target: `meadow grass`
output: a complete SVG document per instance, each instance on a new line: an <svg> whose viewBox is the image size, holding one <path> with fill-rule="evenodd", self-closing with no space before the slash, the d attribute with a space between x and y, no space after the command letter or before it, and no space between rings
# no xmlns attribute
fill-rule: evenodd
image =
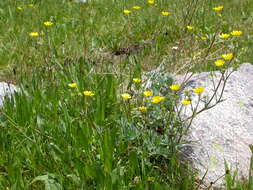
<svg viewBox="0 0 253 190"><path fill-rule="evenodd" d="M20 87L20 92L6 102L1 111L0 140L0 189L18 190L23 189L121 189L179 189L198 189L200 185L195 172L189 164L179 161L179 150L182 145L181 136L185 134L184 127L172 110L177 97L172 93L164 98L172 100L163 102L160 92L162 85L170 86L174 82L170 76L163 77L151 91L160 97L152 99L153 103L147 103L141 84L133 79L144 79L143 74L161 65L170 73L183 73L187 71L199 72L217 69L213 63L221 54L233 52L234 56L233 65L252 61L252 38L253 2L249 0L224 0L220 1L198 0L177 0L158 0L153 2L141 1L92 0L83 4L68 0L30 0L6 0L0 2L0 63L3 73L1 78L6 81L11 81ZM228 189L251 189L251 180L239 184L228 173L225 177ZM229 33L234 30L240 30L244 33L240 36L223 39L218 38L221 33ZM224 10L217 12L211 8L224 5ZM161 14L166 11L170 12L168 16ZM189 30L186 26L192 26L194 30ZM133 6L141 6L134 10Z"/></svg>

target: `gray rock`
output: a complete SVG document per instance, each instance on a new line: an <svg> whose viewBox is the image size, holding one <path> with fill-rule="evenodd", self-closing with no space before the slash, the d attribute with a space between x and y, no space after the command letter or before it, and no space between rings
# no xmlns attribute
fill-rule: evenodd
<svg viewBox="0 0 253 190"><path fill-rule="evenodd" d="M248 145L253 144L253 65L247 63L241 65L238 70L232 73L226 84L223 96L224 101L209 109L201 113L195 117L189 131L189 135L185 138L193 142L190 147L186 147L185 154L192 162L193 165L199 172L200 179L208 171L204 180L208 186L211 182L216 182L213 186L221 186L224 182L222 177L219 181L215 181L225 174L225 161L227 162L231 173L238 170L238 178L247 178L249 173L249 168L251 155L251 151ZM203 73L195 74L188 82L185 89L191 89L200 86L206 87L202 96L212 97L213 91L213 87L212 78L209 73ZM187 118L192 112L190 106L186 106L184 114ZM216 85L221 75L219 71L217 71L213 79ZM198 97L195 95L192 96L193 108L196 104ZM183 76L176 76L176 78L179 82L183 80ZM198 110L202 109L205 103L200 103ZM218 93L222 93L220 89ZM183 92L181 94L183 97Z"/></svg>
<svg viewBox="0 0 253 190"><path fill-rule="evenodd" d="M4 100L7 96L8 97L10 98L11 96L12 94L13 96L14 92L18 90L16 86L15 85L4 82L0 82L0 107L4 106L3 105Z"/></svg>

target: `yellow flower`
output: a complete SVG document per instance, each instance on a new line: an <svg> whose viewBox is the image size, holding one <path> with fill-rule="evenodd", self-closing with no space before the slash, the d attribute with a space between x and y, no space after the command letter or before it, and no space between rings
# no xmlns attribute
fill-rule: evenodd
<svg viewBox="0 0 253 190"><path fill-rule="evenodd" d="M147 107L143 106L139 106L141 107L138 107L139 111L143 112L147 112Z"/></svg>
<svg viewBox="0 0 253 190"><path fill-rule="evenodd" d="M34 37L38 37L39 35L39 33L37 32L33 32L29 33L29 36Z"/></svg>
<svg viewBox="0 0 253 190"><path fill-rule="evenodd" d="M242 31L238 30L233 30L231 33L232 36L238 36L242 35Z"/></svg>
<svg viewBox="0 0 253 190"><path fill-rule="evenodd" d="M77 87L77 83L73 82L75 83L71 83L67 85L71 88L76 88Z"/></svg>
<svg viewBox="0 0 253 190"><path fill-rule="evenodd" d="M192 26L187 26L188 31L189 30L193 30L195 28Z"/></svg>
<svg viewBox="0 0 253 190"><path fill-rule="evenodd" d="M151 102L156 104L157 103L158 103L165 100L165 97L158 96L154 96L154 98L153 96Z"/></svg>
<svg viewBox="0 0 253 190"><path fill-rule="evenodd" d="M226 39L230 37L230 34L224 33L223 33L218 36L222 39Z"/></svg>
<svg viewBox="0 0 253 190"><path fill-rule="evenodd" d="M141 79L137 78L133 78L133 82L139 84L137 83L141 83Z"/></svg>
<svg viewBox="0 0 253 190"><path fill-rule="evenodd" d="M213 10L216 11L222 11L224 7L225 6L217 6L219 7L214 7Z"/></svg>
<svg viewBox="0 0 253 190"><path fill-rule="evenodd" d="M203 36L200 37L202 41L203 39L204 41L207 40L207 37Z"/></svg>
<svg viewBox="0 0 253 190"><path fill-rule="evenodd" d="M193 90L196 94L200 94L203 93L204 89L203 87L198 87Z"/></svg>
<svg viewBox="0 0 253 190"><path fill-rule="evenodd" d="M167 16L170 15L170 12L166 11L162 11L161 13L163 16Z"/></svg>
<svg viewBox="0 0 253 190"><path fill-rule="evenodd" d="M153 91L149 90L145 91L144 90L143 94L146 98L147 97L153 96Z"/></svg>
<svg viewBox="0 0 253 190"><path fill-rule="evenodd" d="M83 91L84 96L90 96L90 97L95 95L95 93L91 91Z"/></svg>
<svg viewBox="0 0 253 190"><path fill-rule="evenodd" d="M132 8L138 10L142 8L139 6L133 6Z"/></svg>
<svg viewBox="0 0 253 190"><path fill-rule="evenodd" d="M191 101L189 99L185 99L181 102L183 105L187 105L191 104Z"/></svg>
<svg viewBox="0 0 253 190"><path fill-rule="evenodd" d="M154 177L148 177L147 180L149 182L153 182L154 181Z"/></svg>
<svg viewBox="0 0 253 190"><path fill-rule="evenodd" d="M23 9L23 8L19 6L18 5L17 10L22 11Z"/></svg>
<svg viewBox="0 0 253 190"><path fill-rule="evenodd" d="M233 57L233 53L229 53L227 54L223 54L222 57L224 60L228 61L232 59L233 59L234 55Z"/></svg>
<svg viewBox="0 0 253 190"><path fill-rule="evenodd" d="M123 93L122 95L121 93L122 98L125 100L131 99L131 95L127 93Z"/></svg>
<svg viewBox="0 0 253 190"><path fill-rule="evenodd" d="M181 86L176 84L172 84L170 87L171 90L176 91L180 89L181 87Z"/></svg>
<svg viewBox="0 0 253 190"><path fill-rule="evenodd" d="M126 14L130 14L132 12L129 10L123 10L123 13Z"/></svg>
<svg viewBox="0 0 253 190"><path fill-rule="evenodd" d="M150 4L154 4L154 0L148 0L149 5Z"/></svg>
<svg viewBox="0 0 253 190"><path fill-rule="evenodd" d="M49 21L45 21L47 22L44 22L44 25L48 27L53 26L54 23Z"/></svg>
<svg viewBox="0 0 253 190"><path fill-rule="evenodd" d="M218 67L220 67L224 65L225 63L225 61L221 59L219 59L215 61L214 64Z"/></svg>

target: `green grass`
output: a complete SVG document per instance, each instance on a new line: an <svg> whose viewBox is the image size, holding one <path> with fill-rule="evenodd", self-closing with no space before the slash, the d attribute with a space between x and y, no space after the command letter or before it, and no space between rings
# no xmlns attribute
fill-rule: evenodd
<svg viewBox="0 0 253 190"><path fill-rule="evenodd" d="M198 0L177 0L157 0L154 6L144 1L91 0L88 4L81 4L68 0L25 0L5 0L0 2L0 63L2 70L1 78L6 81L12 81L22 89L11 99L7 101L1 111L0 136L0 189L18 190L23 189L109 189L136 189L141 190L162 189L185 190L198 188L195 171L186 163L179 161L179 150L183 143L180 137L185 134L185 127L173 110L177 97L172 94L166 95L167 101L161 104L149 104L144 101L141 86L132 82L132 78L143 78L143 73L157 67L162 64L169 73L183 73L189 70L196 72L214 70L213 62L222 54L230 51L236 53L232 65L244 62L252 62L253 49L252 38L253 2L249 0L224 0L220 1ZM155 94L159 96L162 88L171 85L173 80L168 75L159 79L157 86L151 87ZM217 37L222 33L231 32L233 30L243 30L243 36L221 40ZM248 182L242 184L227 177L227 189L233 189L236 183L238 189L250 189ZM225 5L220 18L211 8L219 5ZM127 92L134 96L132 100L124 101L120 95ZM85 90L91 90L96 94L92 97L79 96ZM135 109L142 105L148 106L148 112L143 114ZM55 23L51 28L43 25L46 20ZM77 88L69 88L68 83L77 82ZM141 5L141 10L132 10L133 5ZM169 11L172 15L162 16L161 11ZM32 32L39 32L39 37L28 36ZM186 28L187 25L194 26L194 30L189 32ZM133 12L128 15L123 14L125 8ZM199 36L207 36L207 41L200 40ZM172 50L175 45L179 50ZM30 2L35 6L29 7ZM21 6L22 10L16 8Z"/></svg>
<svg viewBox="0 0 253 190"><path fill-rule="evenodd" d="M137 60L141 65L149 68L163 62L168 64L169 69L177 70L170 64L175 58L177 62L185 62L185 57L190 57L208 47L209 42L202 42L185 33L185 25L192 25L196 27L195 35L208 35L211 37L214 32L225 32L237 29L243 30L244 34L240 42L240 46L245 48L244 54L237 58L241 61L251 62L252 56L252 37L251 33L252 29L252 14L253 6L249 0L237 1L223 1L222 3L218 1L196 0L191 4L183 1L157 1L155 6L149 5L144 1L122 1L119 3L109 0L101 1L92 1L87 4L80 4L69 1L59 1L34 1L34 9L27 5L33 1L1 1L1 8L1 27L0 31L1 35L1 61L0 65L23 65L28 66L51 64L51 62L63 62L67 57L74 58L82 55L91 56L99 56L96 54L109 54L121 48L126 48L136 45L143 45L144 41L150 42L146 48L134 53ZM211 10L214 6L224 4L225 8L221 19ZM122 10L128 9L137 4L143 9L134 11L129 15L123 15ZM179 45L182 48L176 57L172 58L171 47ZM28 34L31 32L38 32L46 34L46 36L42 36L37 39L31 39ZM55 27L46 29L42 23L49 20L54 21ZM167 17L161 16L160 12L165 10L169 11L173 14ZM23 7L22 11L17 10L17 6ZM154 44L149 41L154 38L156 41Z"/></svg>

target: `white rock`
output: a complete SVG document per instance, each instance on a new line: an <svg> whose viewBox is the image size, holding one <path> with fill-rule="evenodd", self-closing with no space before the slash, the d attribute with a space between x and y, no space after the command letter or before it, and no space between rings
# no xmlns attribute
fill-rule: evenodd
<svg viewBox="0 0 253 190"><path fill-rule="evenodd" d="M208 169L208 171L204 181L209 184L225 174L224 159L227 162L232 172L238 169L238 178L246 178L248 177L251 154L251 151L248 145L253 144L253 65L249 64L242 64L238 70L231 75L227 82L223 96L224 101L212 108L197 115L193 122L189 132L188 140L194 141L191 147L187 147L184 151L189 159L192 161L194 167L199 170L200 179ZM198 73L189 82L187 88L193 88L198 86L202 86L206 88L203 95L212 96L212 81L209 73ZM221 179L216 182L215 186L221 186L225 182ZM217 76L214 80L217 85L220 74L216 71ZM196 103L196 97L192 99ZM186 113L190 113L189 108Z"/></svg>
<svg viewBox="0 0 253 190"><path fill-rule="evenodd" d="M3 105L4 99L7 97L11 97L12 93L13 95L16 90L17 92L17 87L15 85L4 82L0 82L0 107L4 106Z"/></svg>

